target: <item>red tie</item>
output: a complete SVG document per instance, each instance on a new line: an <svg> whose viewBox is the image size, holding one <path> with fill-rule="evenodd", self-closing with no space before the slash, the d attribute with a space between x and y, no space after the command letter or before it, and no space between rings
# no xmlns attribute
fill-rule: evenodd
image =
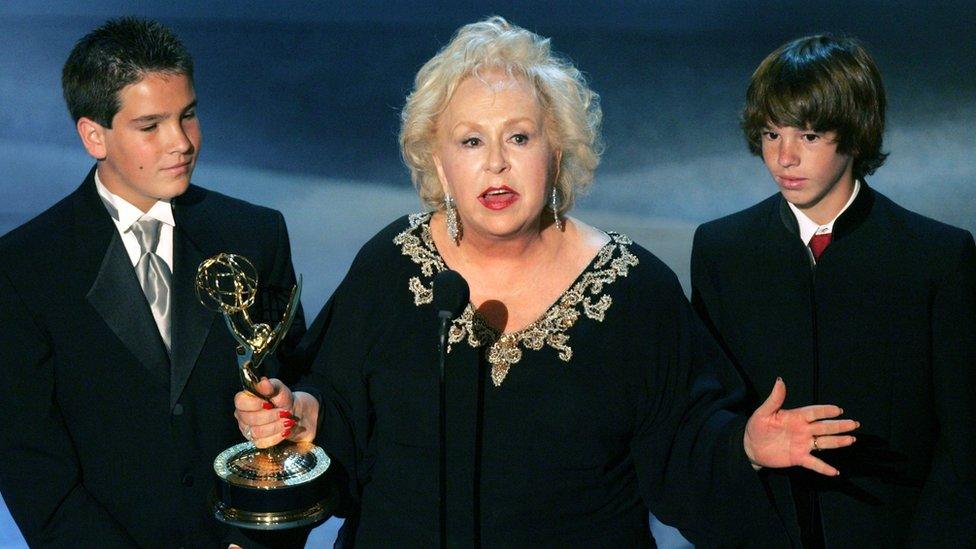
<svg viewBox="0 0 976 549"><path fill-rule="evenodd" d="M830 243L832 238L832 233L824 233L822 234L817 234L812 237L808 245L813 254L815 261L819 261L821 256Z"/></svg>

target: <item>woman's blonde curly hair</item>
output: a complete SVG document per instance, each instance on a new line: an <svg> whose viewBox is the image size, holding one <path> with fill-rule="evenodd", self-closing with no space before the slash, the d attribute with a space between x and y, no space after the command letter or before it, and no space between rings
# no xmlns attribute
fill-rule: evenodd
<svg viewBox="0 0 976 549"><path fill-rule="evenodd" d="M482 71L500 69L531 83L550 121L549 138L554 149L561 151L561 159L555 184L561 197L558 214L562 215L572 207L577 196L591 184L602 152L600 129L602 115L598 95L588 87L582 73L568 61L552 53L549 40L496 16L460 28L451 41L419 70L415 78L414 88L407 98L401 116L400 144L403 158L411 172L411 178L423 201L434 209L443 209L444 194L439 181L432 154L438 116L444 111L458 85L469 76L479 76Z"/></svg>

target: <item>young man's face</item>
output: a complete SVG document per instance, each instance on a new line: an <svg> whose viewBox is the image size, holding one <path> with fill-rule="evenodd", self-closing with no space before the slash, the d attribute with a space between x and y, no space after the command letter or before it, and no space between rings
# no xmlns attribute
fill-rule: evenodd
<svg viewBox="0 0 976 549"><path fill-rule="evenodd" d="M832 220L844 206L853 192L852 156L837 152L837 135L834 131L820 132L793 127L781 127L769 124L764 131L762 138L762 154L764 162L780 189L785 199L803 211L813 221L824 224Z"/></svg>
<svg viewBox="0 0 976 549"><path fill-rule="evenodd" d="M137 82L124 87L119 93L121 107L113 119L111 128L105 128L92 121L93 127L101 141L94 151L86 140L86 149L100 160L98 167L99 178L107 189L144 211L148 211L157 200L174 198L183 193L188 187L201 142L200 128L196 115L196 98L191 80L185 75L154 72Z"/></svg>

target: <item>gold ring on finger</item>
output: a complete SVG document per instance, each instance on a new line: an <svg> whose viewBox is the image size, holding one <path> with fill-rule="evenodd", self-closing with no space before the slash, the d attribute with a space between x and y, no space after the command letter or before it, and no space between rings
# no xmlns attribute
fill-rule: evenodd
<svg viewBox="0 0 976 549"><path fill-rule="evenodd" d="M818 436L813 436L812 443L812 447L813 445L812 451L819 451L820 449L818 445Z"/></svg>

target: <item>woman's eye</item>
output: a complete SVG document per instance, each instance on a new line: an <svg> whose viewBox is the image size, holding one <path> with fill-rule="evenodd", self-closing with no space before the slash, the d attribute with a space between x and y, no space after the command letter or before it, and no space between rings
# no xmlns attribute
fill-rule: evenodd
<svg viewBox="0 0 976 549"><path fill-rule="evenodd" d="M151 124L151 125L140 128L140 131L145 132L150 132L156 129L157 128L157 124Z"/></svg>
<svg viewBox="0 0 976 549"><path fill-rule="evenodd" d="M806 133L808 134L803 134L803 139L807 142L812 143L817 141L822 137L818 134L814 133Z"/></svg>
<svg viewBox="0 0 976 549"><path fill-rule="evenodd" d="M515 143L519 145L523 145L527 143L529 139L525 134L517 134L512 136L511 140Z"/></svg>
<svg viewBox="0 0 976 549"><path fill-rule="evenodd" d="M763 138L767 139L768 140L774 140L780 136L775 132L770 131L766 130L768 131L763 131L762 134Z"/></svg>
<svg viewBox="0 0 976 549"><path fill-rule="evenodd" d="M481 140L476 137L471 137L462 141L462 146L469 147L475 147L481 144Z"/></svg>

